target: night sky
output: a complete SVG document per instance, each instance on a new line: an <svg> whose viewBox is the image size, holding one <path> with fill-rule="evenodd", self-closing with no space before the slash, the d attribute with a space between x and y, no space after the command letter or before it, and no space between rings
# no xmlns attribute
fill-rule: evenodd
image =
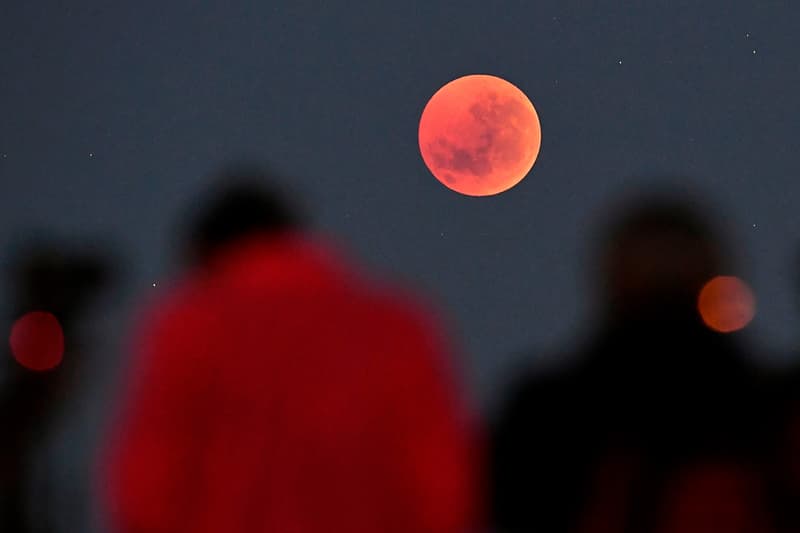
<svg viewBox="0 0 800 533"><path fill-rule="evenodd" d="M265 161L285 177L285 185L299 194L319 230L335 237L372 268L413 283L441 308L462 351L471 388L481 403L490 404L515 362L570 341L586 327L592 266L586 259L592 226L621 195L674 176L673 185L710 198L723 216L747 278L758 295L758 314L749 329L768 360L786 359L798 338L800 283L794 264L800 250L798 159L800 144L800 3L731 1L595 2L536 1L494 2L262 2L177 0L170 2L2 2L0 14L0 245L5 247L33 228L83 242L111 243L121 254L126 292L109 316L120 317L113 331L124 331L132 305L168 281L176 223L219 166L232 160ZM493 74L517 84L535 104L542 123L542 146L534 169L517 187L495 197L469 198L446 189L430 175L419 155L416 129L424 105L439 86L471 72ZM120 353L107 353L104 361L120 361Z"/></svg>

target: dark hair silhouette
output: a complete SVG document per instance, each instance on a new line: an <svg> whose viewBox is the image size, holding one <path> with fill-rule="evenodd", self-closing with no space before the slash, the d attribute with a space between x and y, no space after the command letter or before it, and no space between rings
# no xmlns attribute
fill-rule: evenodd
<svg viewBox="0 0 800 533"><path fill-rule="evenodd" d="M284 193L277 188L275 176L269 172L258 168L239 166L224 170L217 175L216 186L212 188L190 217L188 227L185 232L184 242L188 243L187 258L191 263L204 263L224 247L255 234L289 231L303 226L302 218L286 197Z"/></svg>
<svg viewBox="0 0 800 533"><path fill-rule="evenodd" d="M601 278L598 283L603 301L603 311L612 319L638 314L654 312L663 313L670 310L685 312L688 306L694 307L697 295L702 285L729 265L729 259L708 213L708 209L689 202L684 198L674 195L662 194L638 198L634 204L625 208L620 216L611 222L598 240L600 248L597 252Z"/></svg>

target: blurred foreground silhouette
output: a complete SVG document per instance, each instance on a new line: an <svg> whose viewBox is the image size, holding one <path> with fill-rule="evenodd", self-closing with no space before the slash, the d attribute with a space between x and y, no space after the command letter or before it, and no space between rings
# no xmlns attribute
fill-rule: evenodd
<svg viewBox="0 0 800 533"><path fill-rule="evenodd" d="M493 428L491 490L493 520L500 532L574 533L617 532L625 533L750 532L771 531L776 527L767 464L770 431L763 380L749 365L736 336L722 334L709 329L698 315L697 298L702 285L716 275L729 273L725 250L703 214L679 198L657 196L640 200L613 223L600 241L597 263L601 321L570 366L526 376L515 385Z"/></svg>
<svg viewBox="0 0 800 533"><path fill-rule="evenodd" d="M228 532L460 532L470 529L477 511L474 424L449 367L449 352L433 319L412 298L369 281L333 247L308 233L298 215L278 194L265 188L272 178L257 171L238 171L220 176L226 185L213 193L191 219L185 251L190 265L178 287L149 311L136 337L132 367L125 380L124 406L117 417L104 463L104 498L115 532Z"/></svg>
<svg viewBox="0 0 800 533"><path fill-rule="evenodd" d="M35 466L34 458L49 437L54 423L74 385L76 373L84 363L86 346L81 334L86 313L100 291L107 286L112 269L108 259L95 253L87 254L55 241L35 241L17 251L11 262L8 283L12 293L11 311L12 321L31 313L48 314L63 334L63 360L59 352L57 366L38 372L23 353L8 354L8 342L0 368L0 425L2 432L0 443L0 531L20 533L49 531L57 529L57 518L50 515L52 503L40 492L35 495L31 485ZM36 350L41 347L41 337L49 332L36 327L42 323L32 322L22 336L22 345L34 349L29 355L36 360Z"/></svg>

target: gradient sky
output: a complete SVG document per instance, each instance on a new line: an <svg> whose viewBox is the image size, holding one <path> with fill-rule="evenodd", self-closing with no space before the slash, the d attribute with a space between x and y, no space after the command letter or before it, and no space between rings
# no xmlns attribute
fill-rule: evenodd
<svg viewBox="0 0 800 533"><path fill-rule="evenodd" d="M492 398L513 364L568 341L583 329L589 304L586 290L592 265L582 260L591 225L611 201L659 176L680 176L677 185L715 200L760 302L752 337L773 358L785 358L798 339L798 289L794 262L800 245L798 163L800 144L800 3L736 1L586 2L547 1L265 2L176 0L169 2L4 2L0 4L0 244L4 249L23 233L35 228L84 242L111 242L123 253L129 301L139 299L168 276L171 238L180 212L201 192L209 174L224 162L243 158L271 163L301 195L320 229L341 239L359 257L382 272L405 278L429 294L450 320L478 399ZM462 197L443 187L427 171L417 149L417 121L428 98L444 83L471 72L503 76L527 93L542 121L542 148L532 173L512 191L490 198ZM127 316L127 302L114 316Z"/></svg>
<svg viewBox="0 0 800 533"><path fill-rule="evenodd" d="M711 197L724 217L760 303L752 337L773 358L785 358L798 339L798 287L794 262L800 245L798 163L800 148L800 3L738 1L586 2L547 1L265 2L176 0L169 2L2 2L0 12L0 244L4 247L32 227L85 242L111 242L123 253L129 293L139 299L168 276L171 238L180 212L201 192L209 174L223 163L242 158L270 163L286 176L286 184L300 194L320 229L345 241L357 256L384 273L402 277L428 292L446 315L463 351L469 377L481 402L492 397L514 363L573 339L587 317L589 264L581 260L592 224L613 199L660 176L679 176L678 186ZM443 187L427 172L417 149L417 121L428 98L444 83L469 73L495 74L519 86L535 104L542 122L542 148L532 173L518 187L493 198L465 198Z"/></svg>

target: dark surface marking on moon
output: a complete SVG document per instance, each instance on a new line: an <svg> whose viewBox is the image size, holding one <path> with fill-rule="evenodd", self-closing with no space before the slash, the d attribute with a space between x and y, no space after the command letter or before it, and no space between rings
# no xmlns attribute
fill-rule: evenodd
<svg viewBox="0 0 800 533"><path fill-rule="evenodd" d="M433 160L433 164L437 169L449 170L461 173L467 173L479 177L491 174L492 170L492 166L488 156L491 145L481 146L473 152L465 148L459 146L451 142L445 136L439 136L433 144L428 146L428 150Z"/></svg>
<svg viewBox="0 0 800 533"><path fill-rule="evenodd" d="M437 137L428 147L435 168L468 174L478 177L484 177L493 173L493 167L490 157L503 130L511 129L516 130L517 117L525 113L524 106L514 98L500 99L496 92L491 92L470 106L469 113L479 125L479 143L474 147L457 145L444 136ZM450 176L449 182L454 183L453 175Z"/></svg>
<svg viewBox="0 0 800 533"><path fill-rule="evenodd" d="M445 171L442 175L442 179L446 182L454 186L457 182L456 178L450 173Z"/></svg>

